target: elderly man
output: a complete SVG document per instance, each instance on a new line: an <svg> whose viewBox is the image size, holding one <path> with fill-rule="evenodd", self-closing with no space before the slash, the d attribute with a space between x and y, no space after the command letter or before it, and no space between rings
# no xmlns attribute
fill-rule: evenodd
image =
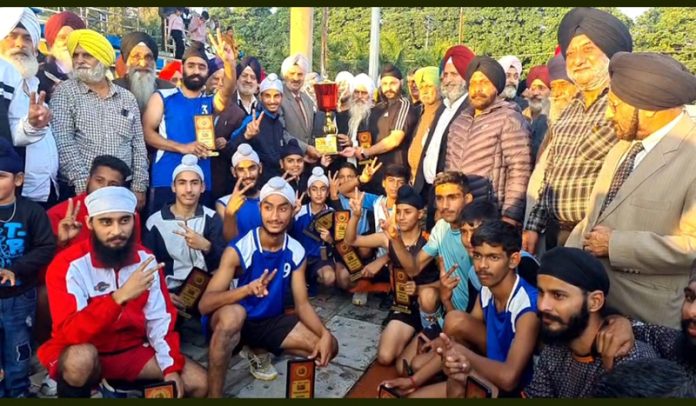
<svg viewBox="0 0 696 406"><path fill-rule="evenodd" d="M358 147L360 144L358 133L368 131L370 112L374 104L374 94L375 86L373 80L367 75L362 73L353 77L350 82L348 91L351 96L348 109L343 111L338 111L336 115L336 124L339 135L339 148L343 148L354 147ZM344 160L340 159L333 162L332 168L337 168ZM357 160L353 157L349 157L347 160L357 166Z"/></svg>
<svg viewBox="0 0 696 406"><path fill-rule="evenodd" d="M37 49L40 33L39 21L30 8L12 8L5 17L10 24L5 28L6 32L0 32L0 58L11 65L6 68L8 76L14 78L3 82L3 92L9 92L5 97L11 100L8 111L8 120L11 129L7 132L8 141L12 142L20 157L25 156L23 196L40 204L46 209L57 202L59 190L57 180L59 163L57 147L49 125L50 113L44 102L45 93L41 92L37 99L39 80L36 76L38 68Z"/></svg>
<svg viewBox="0 0 696 406"><path fill-rule="evenodd" d="M429 66L417 70L413 75L413 79L416 84L418 94L422 109L418 123L408 151L408 162L411 172L411 179L415 179L416 175L420 168L420 159L422 155L426 138L441 105L440 83L439 70L437 67Z"/></svg>
<svg viewBox="0 0 696 406"><path fill-rule="evenodd" d="M167 89L176 87L171 82L157 78L155 71L155 67L158 56L158 49L157 44L151 36L143 32L132 32L125 35L121 41L121 58L125 62L127 69L127 73L124 77L114 80L114 84L118 85L130 91L135 97L142 115L150 98L154 92L160 89Z"/></svg>
<svg viewBox="0 0 696 406"><path fill-rule="evenodd" d="M444 170L447 140L447 136L451 122L468 106L468 91L466 82L464 78L469 62L475 57L474 53L464 45L456 45L447 50L441 62L439 71L441 78L440 90L443 101L435 116L425 139L417 171L414 180L414 189L421 194L428 203L427 228L433 228L435 209L432 187L436 174Z"/></svg>
<svg viewBox="0 0 696 406"><path fill-rule="evenodd" d="M114 62L115 57L113 48L107 39L95 31L84 29L71 32L66 46L73 56L74 77L58 85L51 101L51 109L53 113L51 124L56 139L60 160L61 174L73 189L71 195L83 193L86 189L90 166L95 157L102 155L112 155L127 163L133 174L131 188L138 199L138 209L143 207L149 178L146 147L143 138L143 131L137 102L130 92L112 83L106 76L106 71Z"/></svg>
<svg viewBox="0 0 696 406"><path fill-rule="evenodd" d="M236 52L218 33L217 40L212 43L224 63L225 74L223 87L213 95L203 95L203 89L209 72L208 59L201 43L196 42L186 50L183 56L183 84L180 88L157 90L148 103L143 119L146 141L149 146L157 150L152 167L150 213L158 212L165 204L174 202L175 196L171 188L172 174L185 154L193 154L200 158L209 158L212 148L197 139L197 132L200 128L200 122L208 117L213 124L213 115L219 114L226 109L236 84ZM206 191L201 199L203 205L210 206L214 201L209 191L212 190L212 174L210 160L204 159L199 163L203 171Z"/></svg>
<svg viewBox="0 0 696 406"><path fill-rule="evenodd" d="M72 56L67 49L67 38L72 31L86 28L85 22L79 16L72 12L68 11L64 11L53 15L46 21L44 31L47 48L45 51L47 58L46 62L41 65L37 76L40 82L39 89L46 92L46 102L49 102L55 87L59 83L68 79L73 67L72 64Z"/></svg>
<svg viewBox="0 0 696 406"><path fill-rule="evenodd" d="M550 80L548 68L544 65L539 65L531 68L527 77L527 81L529 92L528 103L528 107L523 111L523 115L530 120L531 126L531 138L532 162L536 162L537 153L543 141L548 128L548 124L547 120L549 108Z"/></svg>
<svg viewBox="0 0 696 406"><path fill-rule="evenodd" d="M347 71L340 71L336 76L335 81L338 86L338 91L339 97L337 109L338 112L346 111L350 109L352 96L350 89L351 84L354 78L353 74Z"/></svg>
<svg viewBox="0 0 696 406"><path fill-rule="evenodd" d="M559 27L558 34L559 43L566 60L567 73L580 91L550 130L548 136L552 137L549 146L548 165L546 169L539 201L530 214L523 237L525 250L534 253L540 231L550 231L557 224L558 231L556 239L547 232L547 239L556 240L550 245L563 245L570 232L585 216L590 194L606 154L617 141L614 135L614 128L605 117L607 105L609 77L608 69L609 59L618 51L632 51L632 40L628 28L617 18L603 11L591 8L575 8L565 15Z"/></svg>
<svg viewBox="0 0 696 406"><path fill-rule="evenodd" d="M465 79L469 85L470 105L453 121L448 138L445 166L447 171L460 171L468 177L474 199L486 199L496 201L502 212L503 220L516 224L521 224L524 218L525 195L528 181L531 172L529 126L515 104L497 97L505 88L505 73L499 64L492 58L484 56L473 58L467 69Z"/></svg>
<svg viewBox="0 0 696 406"><path fill-rule="evenodd" d="M526 109L528 104L525 99L517 95L520 83L520 79L523 71L523 67L521 61L515 55L506 55L499 59L498 61L503 68L506 75L506 80L505 89L501 92L501 96L507 101L515 102L519 106L520 110Z"/></svg>
<svg viewBox="0 0 696 406"><path fill-rule="evenodd" d="M550 106L548 116L548 121L552 124L556 122L559 118L564 109L568 106L577 93L578 90L573 81L568 77L565 58L560 54L549 60L547 64L549 75L551 92L549 96Z"/></svg>
<svg viewBox="0 0 696 406"><path fill-rule="evenodd" d="M310 96L302 91L305 81L305 76L310 70L309 62L306 57L298 53L285 59L281 66L281 74L283 81L282 103L280 111L285 130L298 139L301 148L311 157L316 159L320 156L313 145L314 136L322 133L322 129L325 119L321 114L315 115L314 105Z"/></svg>
<svg viewBox="0 0 696 406"><path fill-rule="evenodd" d="M259 85L262 79L261 76L262 68L260 63L254 56L245 56L237 66L237 103L244 111L247 116L251 114L256 108L258 101L255 95L257 94Z"/></svg>
<svg viewBox="0 0 696 406"><path fill-rule="evenodd" d="M671 57L652 53L621 53L613 55L609 68L611 79L606 116L613 126L618 143L610 150L598 175L588 204L587 215L573 231L566 245L585 249L603 262L611 280L613 290L608 303L624 314L652 323L678 327L684 288L688 282L691 265L696 258L696 174L693 157L696 152L696 121L684 113L684 105L696 99L696 77Z"/></svg>

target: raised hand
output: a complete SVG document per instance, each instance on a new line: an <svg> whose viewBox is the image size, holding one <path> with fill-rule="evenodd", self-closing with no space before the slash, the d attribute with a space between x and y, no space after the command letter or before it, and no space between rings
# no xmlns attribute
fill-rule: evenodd
<svg viewBox="0 0 696 406"><path fill-rule="evenodd" d="M336 172L332 175L331 171L329 171L329 177L330 183L329 187L330 197L333 200L337 200L339 197L339 190L338 171Z"/></svg>
<svg viewBox="0 0 696 406"><path fill-rule="evenodd" d="M396 210L392 213L387 209L385 201L382 201L381 205L383 212L387 216L387 220L380 220L380 226L384 233L392 240L398 238L400 231L399 227L396 221Z"/></svg>
<svg viewBox="0 0 696 406"><path fill-rule="evenodd" d="M154 281L154 275L158 270L164 266L164 263L160 263L151 268L147 269L155 258L152 256L145 261L134 271L123 285L113 293L113 299L120 305L136 298L151 287Z"/></svg>
<svg viewBox="0 0 696 406"><path fill-rule="evenodd" d="M209 41L216 54L223 62L236 66L236 61L238 53L238 48L233 33L229 35L230 39L229 41L224 41L219 27L216 31L216 37L209 33L208 34Z"/></svg>
<svg viewBox="0 0 696 406"><path fill-rule="evenodd" d="M333 157L330 155L322 155L320 161L320 165L325 168L329 167L333 161Z"/></svg>
<svg viewBox="0 0 696 406"><path fill-rule="evenodd" d="M0 285L4 284L8 282L9 282L10 286L15 286L16 281L14 272L11 271L6 269L0 269Z"/></svg>
<svg viewBox="0 0 696 406"><path fill-rule="evenodd" d="M191 249L199 250L205 253L209 252L212 246L211 242L195 231L186 225L186 224L182 222L178 224L183 231L176 230L172 231L175 234L184 237L187 244Z"/></svg>
<svg viewBox="0 0 696 406"><path fill-rule="evenodd" d="M81 230L82 224L77 219L81 206L81 202L79 200L75 206L73 199L69 197L68 204L65 216L58 224L57 231L57 244L61 247L66 246L70 240L77 236Z"/></svg>
<svg viewBox="0 0 696 406"><path fill-rule="evenodd" d="M297 215L301 209L302 203L303 200L306 195L306 192L304 192L300 195L298 190L296 193L296 199L294 209L294 215Z"/></svg>
<svg viewBox="0 0 696 406"><path fill-rule="evenodd" d="M288 182L294 181L298 180L299 177L296 175L292 175L287 171L286 170L282 176L282 178Z"/></svg>
<svg viewBox="0 0 696 406"><path fill-rule="evenodd" d="M256 110L252 110L252 120L248 124L244 133L245 139L250 140L254 138L259 134L261 121L264 117L265 111L262 111L259 115L257 119L256 114Z"/></svg>
<svg viewBox="0 0 696 406"><path fill-rule="evenodd" d="M242 179L241 177L236 181L235 187L228 203L226 207L225 215L235 215L239 210L246 200L246 196L245 193L255 185L251 183L246 186L242 187Z"/></svg>
<svg viewBox="0 0 696 406"><path fill-rule="evenodd" d="M49 124L51 117L51 113L49 109L45 104L46 93L42 90L37 97L36 92L31 92L29 98L30 99L29 108L27 116L28 123L35 128L44 128Z"/></svg>
<svg viewBox="0 0 696 406"><path fill-rule="evenodd" d="M274 269L270 274L268 270L269 269L265 269L261 276L248 284L247 286L248 294L256 296L258 298L262 298L268 295L269 293L267 288L269 284L273 279L277 273L277 269Z"/></svg>
<svg viewBox="0 0 696 406"><path fill-rule="evenodd" d="M381 168L382 164L381 161L378 165L378 159L376 156L370 163L366 164L361 175L359 179L361 183L369 183L372 178L377 171Z"/></svg>
<svg viewBox="0 0 696 406"><path fill-rule="evenodd" d="M452 276L453 274L459 266L458 264L454 264L449 270L450 271L445 272L443 267L440 272L440 297L443 301L447 300L451 300L453 290L454 290L460 281L460 278L457 276Z"/></svg>
<svg viewBox="0 0 696 406"><path fill-rule="evenodd" d="M362 210L365 193L360 191L356 186L354 195L350 199L349 203L352 214L358 218L360 218L362 214Z"/></svg>

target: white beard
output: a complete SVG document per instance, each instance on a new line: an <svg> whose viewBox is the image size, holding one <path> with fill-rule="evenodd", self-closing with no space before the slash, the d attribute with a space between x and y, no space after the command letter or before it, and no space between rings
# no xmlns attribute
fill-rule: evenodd
<svg viewBox="0 0 696 406"><path fill-rule="evenodd" d="M369 116L371 107L369 103L365 103L357 101L352 102L349 111L350 118L349 119L349 132L351 137L356 137L358 129L361 123Z"/></svg>
<svg viewBox="0 0 696 406"><path fill-rule="evenodd" d="M516 87L512 86L506 86L501 94L502 97L507 100L511 100L515 98L517 93L517 91Z"/></svg>
<svg viewBox="0 0 696 406"><path fill-rule="evenodd" d="M14 67L23 79L28 79L34 77L38 73L39 65L36 56L32 55L28 56L24 54L20 53L16 53L12 55L7 55L3 54L2 58L14 66Z"/></svg>
<svg viewBox="0 0 696 406"><path fill-rule="evenodd" d="M98 62L94 68L88 69L76 67L73 71L71 77L75 78L78 80L87 84L92 84L100 82L105 79L106 75L106 69L102 63Z"/></svg>
<svg viewBox="0 0 696 406"><path fill-rule="evenodd" d="M153 71L144 72L131 69L128 73L128 79L131 93L135 96L135 98L142 113L155 90L156 77Z"/></svg>
<svg viewBox="0 0 696 406"><path fill-rule="evenodd" d="M448 99L450 103L453 103L461 97L467 92L467 86L465 82L455 89L456 90L449 91L448 87L443 84L440 85L440 90L442 97Z"/></svg>

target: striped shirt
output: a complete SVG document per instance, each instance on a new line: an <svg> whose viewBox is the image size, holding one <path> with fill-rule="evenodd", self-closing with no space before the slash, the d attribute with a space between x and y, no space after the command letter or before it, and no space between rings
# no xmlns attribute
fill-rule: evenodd
<svg viewBox="0 0 696 406"><path fill-rule="evenodd" d="M555 124L549 128L549 136L552 136L544 179L540 192L539 201L530 214L526 229L538 232L542 231L551 217L563 222L578 223L584 218L592 189L607 154L617 141L612 124L605 119L605 112L607 108L608 88L586 109L583 96L580 92L566 108Z"/></svg>

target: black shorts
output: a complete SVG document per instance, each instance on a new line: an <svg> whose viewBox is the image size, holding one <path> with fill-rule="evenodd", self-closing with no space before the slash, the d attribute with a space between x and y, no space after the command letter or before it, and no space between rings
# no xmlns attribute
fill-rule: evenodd
<svg viewBox="0 0 696 406"><path fill-rule="evenodd" d="M241 331L241 341L253 348L262 348L267 350L279 356L283 351L281 347L282 343L299 321L297 315L290 315L282 314L277 316L258 320L246 320Z"/></svg>
<svg viewBox="0 0 696 406"><path fill-rule="evenodd" d="M332 257L326 260L319 258L312 258L307 260L307 274L309 278L313 279L317 278L318 271L322 268L326 266L330 266L335 269L335 263Z"/></svg>
<svg viewBox="0 0 696 406"><path fill-rule="evenodd" d="M417 300L412 300L410 308L411 314L404 313L391 310L387 316L385 324L386 325L393 320L397 320L406 324L414 328L415 330L414 334L420 332L422 329L422 325L420 316L420 312Z"/></svg>

